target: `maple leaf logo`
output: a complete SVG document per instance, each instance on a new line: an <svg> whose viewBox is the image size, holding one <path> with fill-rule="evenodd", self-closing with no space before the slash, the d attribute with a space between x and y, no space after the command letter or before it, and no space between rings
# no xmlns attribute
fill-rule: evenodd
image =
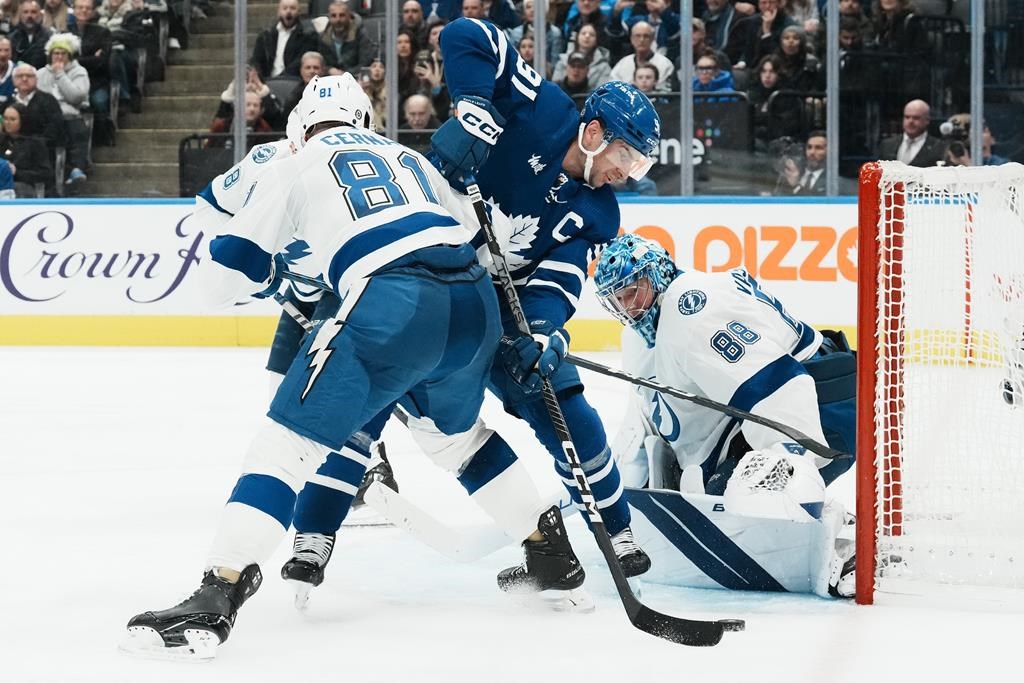
<svg viewBox="0 0 1024 683"><path fill-rule="evenodd" d="M506 255L507 264L511 272L532 263L526 254L530 249L539 229L539 218L534 216L526 215L509 216L512 230Z"/></svg>

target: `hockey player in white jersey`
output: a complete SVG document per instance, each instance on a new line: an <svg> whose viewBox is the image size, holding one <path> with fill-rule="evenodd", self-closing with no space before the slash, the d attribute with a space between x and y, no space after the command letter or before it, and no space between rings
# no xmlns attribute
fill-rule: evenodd
<svg viewBox="0 0 1024 683"><path fill-rule="evenodd" d="M239 479L225 507L199 589L172 609L140 613L129 621L124 650L164 657L209 658L229 635L239 609L262 583L260 564L266 562L290 525L297 493L331 451L339 449L354 432L410 394L446 435L468 431L477 420L490 365L502 331L495 292L470 242L476 229L445 180L418 154L370 131L371 108L351 75L312 79L299 103L306 145L298 155L269 167L247 191L243 206L209 243L210 258L205 264L208 299L228 305L277 292L285 265L281 252L294 238L306 241L316 271L342 300L340 311L308 335L271 403L268 422L250 443ZM510 451L505 461L467 462L462 474L473 479L478 496L502 527L548 542L542 562L551 588L571 590L583 583L583 571L568 542L557 506L537 510L540 497ZM366 463L352 463L360 478Z"/></svg>
<svg viewBox="0 0 1024 683"><path fill-rule="evenodd" d="M853 359L840 334L827 337L791 315L742 268L716 274L678 268L660 245L632 234L614 239L600 256L594 280L601 304L629 328L623 335L623 363L625 371L789 425L823 444L827 441L822 416L838 428L829 430L833 447L853 452ZM637 386L623 426L613 445L626 485L721 496L718 511L737 517L819 523L826 503L830 503L829 523L837 533L835 520L848 521L839 509L853 510L852 500L832 501L825 487L851 466L852 459L831 461L811 454L779 432L675 397ZM842 543L844 555L836 567L831 547L827 549L827 569L834 593L852 591L852 546ZM820 358L828 358L831 385L823 382L824 391L833 392L838 381L848 394L823 410L810 368ZM656 525L665 520L647 496L630 495L630 503ZM716 562L689 557L712 578L726 574ZM722 558L744 554L734 547L717 558L737 574L745 573ZM775 580L756 585L730 585L727 577L722 586L782 589ZM675 523L688 516L676 510ZM741 564L756 564L756 558L745 558ZM677 550L688 554L685 544L677 544ZM703 541L715 553L714 542Z"/></svg>

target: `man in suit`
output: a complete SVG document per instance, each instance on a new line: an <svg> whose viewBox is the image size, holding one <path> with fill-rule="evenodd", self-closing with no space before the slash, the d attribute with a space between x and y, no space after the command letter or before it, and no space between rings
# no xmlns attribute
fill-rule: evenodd
<svg viewBox="0 0 1024 683"><path fill-rule="evenodd" d="M36 69L32 65L23 63L15 67L14 72L15 91L14 101L26 106L26 113L22 125L22 134L40 137L46 142L50 155L51 164L54 160L56 148L67 144L65 123L60 105L54 96L48 93L38 90Z"/></svg>
<svg viewBox="0 0 1024 683"><path fill-rule="evenodd" d="M826 184L825 165L827 149L827 141L825 131L816 130L809 133L805 148L805 167L798 184L794 190L794 194L805 195L824 195L826 191Z"/></svg>
<svg viewBox="0 0 1024 683"><path fill-rule="evenodd" d="M944 159L945 146L941 139L932 137L927 132L930 121L930 106L922 100L912 100L905 105L903 112L902 127L903 131L902 135L891 136L881 142L879 152L879 160L897 160L910 166L921 167L933 166Z"/></svg>
<svg viewBox="0 0 1024 683"><path fill-rule="evenodd" d="M279 0L277 13L278 19L277 23L261 32L257 37L250 62L257 70L262 81L282 75L299 76L299 70L302 54L311 51L318 51L318 37L315 32L302 25L299 20L299 0Z"/></svg>

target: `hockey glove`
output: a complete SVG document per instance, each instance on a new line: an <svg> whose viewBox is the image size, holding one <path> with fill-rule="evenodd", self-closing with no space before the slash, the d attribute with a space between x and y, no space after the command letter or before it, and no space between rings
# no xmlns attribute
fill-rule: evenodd
<svg viewBox="0 0 1024 683"><path fill-rule="evenodd" d="M281 286L283 279L283 275L287 270L287 263L282 253L275 254L271 263L268 283L265 288L253 294L253 298L261 299L270 297L277 293Z"/></svg>
<svg viewBox="0 0 1024 683"><path fill-rule="evenodd" d="M449 180L458 180L467 175L475 174L485 161L492 145L494 145L503 131L505 120L488 100L477 96L469 96L458 99L455 104L455 116L447 120L431 137L431 148L438 158L440 172Z"/></svg>
<svg viewBox="0 0 1024 683"><path fill-rule="evenodd" d="M543 380L554 375L568 351L569 335L564 329L556 327L548 321L532 321L531 328L534 332L531 337L503 338L500 351L504 368L514 381L529 392L538 391Z"/></svg>

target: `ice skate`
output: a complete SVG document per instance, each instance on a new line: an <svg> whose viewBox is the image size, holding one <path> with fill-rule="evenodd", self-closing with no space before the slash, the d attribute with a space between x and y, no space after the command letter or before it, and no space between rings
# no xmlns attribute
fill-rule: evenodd
<svg viewBox="0 0 1024 683"><path fill-rule="evenodd" d="M636 577L648 571L651 566L650 557L635 543L631 528L627 527L611 537L612 545L624 574L628 578Z"/></svg>
<svg viewBox="0 0 1024 683"><path fill-rule="evenodd" d="M258 566L253 563L243 570L237 582L231 583L211 571L207 571L200 586L191 596L172 608L155 612L149 611L135 616L127 624L127 636L120 646L121 650L130 654L146 657L164 659L207 660L215 657L217 647L227 639L234 624L238 609L260 587L262 576Z"/></svg>
<svg viewBox="0 0 1024 683"><path fill-rule="evenodd" d="M325 569L333 551L336 535L313 533L296 533L293 545L293 556L282 566L281 575L293 588L295 592L294 604L297 609L304 609L307 605L311 590L323 582Z"/></svg>
<svg viewBox="0 0 1024 683"><path fill-rule="evenodd" d="M538 529L544 541L523 541L524 563L501 571L496 579L500 589L517 597L519 601L529 604L538 602L548 608L557 611L588 612L594 609L593 600L582 586L585 578L585 573L570 544L558 506L553 506L542 514L538 522Z"/></svg>

